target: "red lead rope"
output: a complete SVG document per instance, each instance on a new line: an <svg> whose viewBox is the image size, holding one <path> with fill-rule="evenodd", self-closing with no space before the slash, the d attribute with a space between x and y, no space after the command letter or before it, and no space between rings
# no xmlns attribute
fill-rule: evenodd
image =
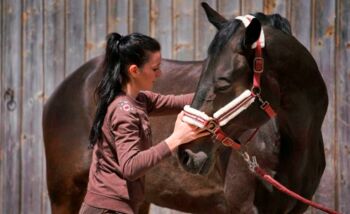
<svg viewBox="0 0 350 214"><path fill-rule="evenodd" d="M273 178L262 169L259 166L254 169L257 175L281 191L298 200L304 203L323 211L330 214L337 214L339 213L335 211L325 207L319 204L305 198L294 192L290 190Z"/></svg>

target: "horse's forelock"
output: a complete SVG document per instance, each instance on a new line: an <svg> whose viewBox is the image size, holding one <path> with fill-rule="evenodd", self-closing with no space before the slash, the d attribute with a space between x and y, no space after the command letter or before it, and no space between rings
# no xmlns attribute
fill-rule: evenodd
<svg viewBox="0 0 350 214"><path fill-rule="evenodd" d="M278 14L265 15L264 13L258 13L260 12L253 14L261 23L263 25L268 25L273 27L281 31L290 35L292 34L291 27L289 21L285 18Z"/></svg>

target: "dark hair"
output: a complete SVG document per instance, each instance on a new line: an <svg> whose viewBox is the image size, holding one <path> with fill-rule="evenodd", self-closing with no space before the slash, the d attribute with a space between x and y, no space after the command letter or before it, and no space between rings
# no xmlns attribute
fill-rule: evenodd
<svg viewBox="0 0 350 214"><path fill-rule="evenodd" d="M160 44L154 39L148 36L138 33L134 33L124 36L117 33L110 33L107 37L107 41L105 55L102 70L103 68L103 76L101 81L96 89L95 93L98 99L97 108L94 119L89 138L91 148L99 141L101 141L102 137L101 130L106 113L109 105L122 90L122 87L129 81L128 70L127 72L128 66L134 64L141 68L148 60L150 53L160 51Z"/></svg>

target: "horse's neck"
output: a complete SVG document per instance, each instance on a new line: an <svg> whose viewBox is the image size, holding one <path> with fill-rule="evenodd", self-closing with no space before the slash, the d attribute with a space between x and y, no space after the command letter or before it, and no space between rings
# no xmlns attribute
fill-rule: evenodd
<svg viewBox="0 0 350 214"><path fill-rule="evenodd" d="M157 92L164 94L181 94L193 92L195 91L202 69L203 61L188 61L190 62L170 60L163 59L161 66L162 73L160 78L156 82L154 90Z"/></svg>

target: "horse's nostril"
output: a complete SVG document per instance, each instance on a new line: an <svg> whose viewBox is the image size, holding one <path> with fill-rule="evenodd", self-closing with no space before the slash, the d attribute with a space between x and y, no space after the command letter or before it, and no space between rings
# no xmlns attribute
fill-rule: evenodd
<svg viewBox="0 0 350 214"><path fill-rule="evenodd" d="M181 163L185 166L187 166L190 160L190 157L187 151L185 150L180 150L179 155Z"/></svg>

